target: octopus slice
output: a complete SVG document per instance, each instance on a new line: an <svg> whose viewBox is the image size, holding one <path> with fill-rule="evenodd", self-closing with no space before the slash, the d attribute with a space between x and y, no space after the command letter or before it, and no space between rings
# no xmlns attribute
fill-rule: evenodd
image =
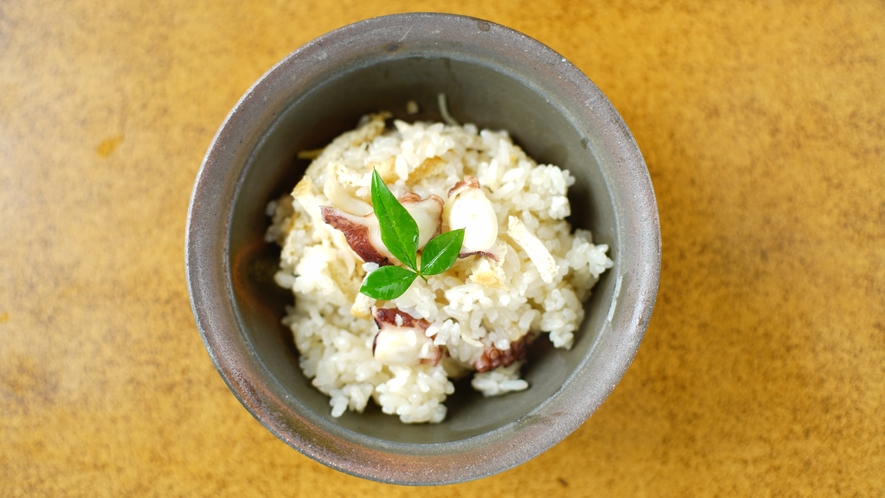
<svg viewBox="0 0 885 498"><path fill-rule="evenodd" d="M462 259L472 256L480 256L495 262L496 266L500 266L506 256L507 250L507 245L502 240L498 239L490 248L482 251L463 251L459 252L458 257Z"/></svg>
<svg viewBox="0 0 885 498"><path fill-rule="evenodd" d="M471 252L459 252L458 258L462 259L467 258L471 256L476 256L485 257L490 259L496 262L499 262L498 256L492 252L488 251L475 251Z"/></svg>
<svg viewBox="0 0 885 498"><path fill-rule="evenodd" d="M323 221L344 234L348 244L363 261L375 263L381 266L389 265L398 262L382 243L380 226L377 218L373 212L363 216L352 215L330 206L320 206ZM400 198L400 202L415 220L419 230L419 238L418 249L422 249L428 241L440 233L444 201L436 195L431 195L424 199L414 193L407 193Z"/></svg>
<svg viewBox="0 0 885 498"><path fill-rule="evenodd" d="M442 217L444 205L443 199L436 195L432 194L425 199L421 199L419 195L409 192L400 197L399 201L403 206L415 220L419 230L418 250L422 249L429 241L441 233Z"/></svg>
<svg viewBox="0 0 885 498"><path fill-rule="evenodd" d="M362 217L348 214L328 206L320 206L323 221L344 234L349 246L363 261L375 263L380 266L391 265L393 257L387 250L381 240L380 227L377 219L373 213Z"/></svg>
<svg viewBox="0 0 885 498"><path fill-rule="evenodd" d="M433 339L426 336L425 332L430 325L427 320L415 318L407 313L394 308L373 308L372 313L379 330L375 337L373 344L373 354L376 360L385 365L404 366L412 366L422 364L437 365L443 355L443 350L433 343Z"/></svg>
<svg viewBox="0 0 885 498"><path fill-rule="evenodd" d="M459 182L453 187L449 191L447 195L450 198L467 189L480 189L481 187L477 178L469 175L466 175L463 180Z"/></svg>
<svg viewBox="0 0 885 498"><path fill-rule="evenodd" d="M528 348L528 344L530 336L526 335L510 344L510 348L506 350L501 350L493 346L486 346L479 358L473 361L473 365L477 372L485 372L500 367L505 367L522 360L527 356Z"/></svg>
<svg viewBox="0 0 885 498"><path fill-rule="evenodd" d="M497 216L492 205L475 177L467 176L449 190L444 212L444 217L448 224L451 231L462 228L465 230L461 253L467 255L485 252L492 247L497 239L498 229Z"/></svg>

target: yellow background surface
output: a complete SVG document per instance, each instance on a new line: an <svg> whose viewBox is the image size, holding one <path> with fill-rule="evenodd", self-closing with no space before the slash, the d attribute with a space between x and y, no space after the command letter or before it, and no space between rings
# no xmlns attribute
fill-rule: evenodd
<svg viewBox="0 0 885 498"><path fill-rule="evenodd" d="M885 60L885 5L881 2L659 2L351 1L141 2L80 0L0 2L0 496L115 496L144 495L472 497L509 496L653 496L882 495L885 491ZM660 209L663 255L659 297L646 338L631 368L606 402L580 429L546 453L515 469L479 481L427 489L390 486L346 476L303 457L267 432L229 392L202 346L189 306L183 259L185 217L195 174L215 131L244 91L273 64L304 43L344 24L383 14L418 10L464 13L504 24L542 41L575 63L602 89L625 119L648 163Z"/></svg>

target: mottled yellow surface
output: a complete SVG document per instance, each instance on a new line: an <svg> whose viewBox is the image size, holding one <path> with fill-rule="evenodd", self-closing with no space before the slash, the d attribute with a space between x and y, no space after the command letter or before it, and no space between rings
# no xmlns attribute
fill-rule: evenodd
<svg viewBox="0 0 885 498"><path fill-rule="evenodd" d="M735 4L728 2L347 1L334 5L316 1L32 1L0 2L0 496L234 495L239 496L652 496L883 495L885 487L885 3L872 1ZM558 446L516 469L476 482L420 490L365 481L325 468L284 445L254 420L227 389L205 352L190 312L182 253L186 211L196 171L217 127L250 84L287 53L324 32L363 18L408 10L453 11L500 22L545 42L584 70L619 109L645 155L658 198L663 238L663 260L659 299L645 341L621 384L592 418Z"/></svg>

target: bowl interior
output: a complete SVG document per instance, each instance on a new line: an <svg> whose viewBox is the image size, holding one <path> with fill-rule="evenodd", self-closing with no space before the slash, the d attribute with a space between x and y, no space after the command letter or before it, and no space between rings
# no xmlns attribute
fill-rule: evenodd
<svg viewBox="0 0 885 498"><path fill-rule="evenodd" d="M568 169L577 181L570 191L572 225L592 230L595 243L608 243L612 259L618 261L617 230L613 202L598 162L584 134L567 118L566 106L528 80L481 59L436 54L413 47L388 45L373 59L356 61L325 77L273 114L270 125L261 135L238 182L233 203L228 244L231 278L231 295L242 333L269 384L283 391L291 409L321 427L354 439L369 438L396 444L433 444L465 440L503 427L524 417L557 393L592 352L604 324L614 281L606 272L585 305L586 315L571 351L554 349L546 340L537 340L522 374L532 387L525 391L485 400L464 381L456 384L456 393L447 400L448 416L442 424L404 425L394 416L383 415L373 402L363 415L347 412L338 419L331 418L329 399L314 388L300 370L291 331L280 323L286 305L293 302L290 292L279 289L273 282L280 251L276 245L265 243L263 237L269 221L264 212L268 201L290 192L310 162L296 158L298 151L319 148L341 133L354 128L362 115L381 110L391 111L397 119L441 121L436 94L445 93L450 113L462 123L474 123L481 128L505 129L526 152L540 163L552 163ZM416 115L406 115L406 101L415 99L421 111Z"/></svg>

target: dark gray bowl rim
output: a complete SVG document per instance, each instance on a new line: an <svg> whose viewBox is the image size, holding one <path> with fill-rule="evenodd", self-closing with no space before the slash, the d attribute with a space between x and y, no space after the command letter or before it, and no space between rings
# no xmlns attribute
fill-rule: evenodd
<svg viewBox="0 0 885 498"><path fill-rule="evenodd" d="M229 388L258 421L288 445L319 462L349 474L383 482L416 485L461 482L491 475L518 465L551 448L579 427L604 402L633 360L650 319L659 283L661 246L658 213L652 185L641 154L625 123L599 89L577 68L547 46L523 34L488 21L453 14L409 13L368 19L334 30L297 49L263 75L234 107L214 137L197 176L188 212L185 247L185 263L192 310L206 349ZM270 81L293 77L286 69L300 59L325 60L327 48L337 43L380 42L377 34L407 24L417 27L415 37L431 31L454 34L469 27L487 33L488 44L502 43L509 56L533 58L544 64L561 91L584 103L575 112L600 133L597 138L617 166L607 173L619 188L613 189L616 216L626 229L619 230L618 243L630 237L632 251L622 251L614 269L618 281L607 324L613 330L595 347L610 360L601 368L584 360L555 395L521 419L489 433L461 441L440 444L406 445L358 437L360 445L310 424L286 403L286 393L274 392L279 386L259 385L250 371L259 368L244 348L227 291L230 277L226 258L231 206L212 194L233 175L239 176L244 164L231 164L232 150L252 125L252 110L264 105L261 95ZM629 273L635 283L621 290L621 278ZM224 247L224 254L218 254L217 247Z"/></svg>

